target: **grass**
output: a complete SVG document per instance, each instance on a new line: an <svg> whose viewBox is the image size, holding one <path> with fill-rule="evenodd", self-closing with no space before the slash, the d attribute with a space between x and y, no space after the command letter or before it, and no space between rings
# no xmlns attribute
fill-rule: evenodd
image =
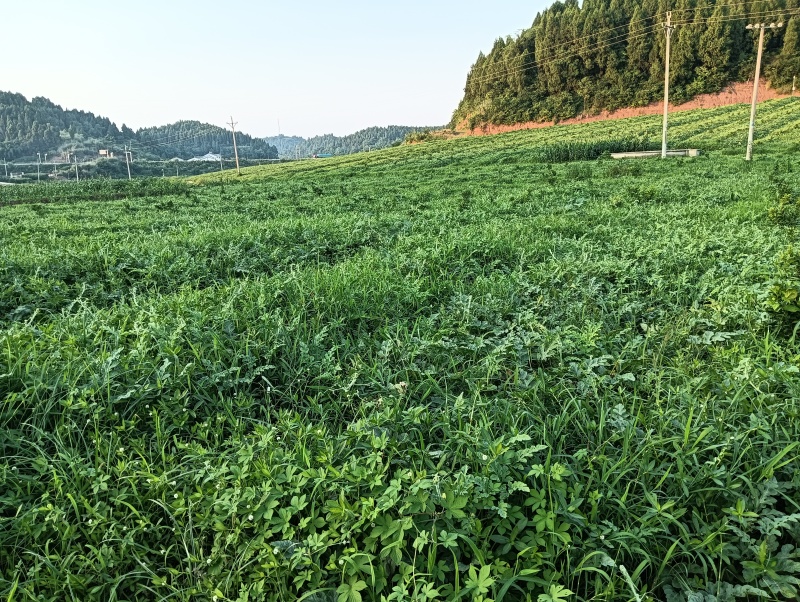
<svg viewBox="0 0 800 602"><path fill-rule="evenodd" d="M59 202L11 205L0 209L0 449L0 595L9 600L510 600L672 600L796 599L800 567L800 361L793 305L779 300L799 286L795 213L800 190L800 159L777 135L797 123L795 100L764 103L756 163L730 153L742 132L739 107L682 113L673 119L674 140L707 140L708 156L659 162L567 161L545 153L577 142L605 150L610 141L629 138L651 143L652 118L424 144L364 155L244 170L243 178L192 178L192 186L141 184L142 196L108 188L104 197L81 201L70 188L57 188ZM27 199L43 198L39 189L26 189Z"/></svg>

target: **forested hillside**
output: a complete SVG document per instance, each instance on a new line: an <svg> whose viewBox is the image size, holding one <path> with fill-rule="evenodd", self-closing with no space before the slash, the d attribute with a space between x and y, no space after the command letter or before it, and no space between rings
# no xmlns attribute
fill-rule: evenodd
<svg viewBox="0 0 800 602"><path fill-rule="evenodd" d="M663 25L667 10L672 10L671 101L682 102L702 93L718 92L729 83L753 78L758 36L745 28L751 22L784 22L783 28L765 31L764 73L773 87L789 91L794 76L800 73L800 0L769 0L762 2L731 0L643 0L568 0L556 3L536 16L532 26L515 38L498 39L488 55L480 53L468 76L464 96L453 116L452 124L509 123L540 120L557 120L624 107L645 105L663 97L665 40Z"/></svg>
<svg viewBox="0 0 800 602"><path fill-rule="evenodd" d="M306 141L306 139L298 136L293 136L277 135L279 136L268 137L264 139L268 144L276 147L280 158L288 157L292 157L296 156L295 150L298 146Z"/></svg>
<svg viewBox="0 0 800 602"><path fill-rule="evenodd" d="M164 158L180 157L184 159L212 152L217 154L221 152L223 156L229 158L234 156L233 142L230 130L196 121L180 121L170 125L146 128L138 130L135 135L138 146L145 154L154 154ZM239 156L244 159L274 159L278 157L277 149L261 138L256 138L240 132L236 133Z"/></svg>
<svg viewBox="0 0 800 602"><path fill-rule="evenodd" d="M171 125L133 130L124 125L119 128L107 118L76 110L65 110L44 97L36 97L29 101L20 94L0 91L0 153L7 160L35 158L37 153L54 155L69 152L83 159L97 156L100 149L122 151L125 145L131 146L138 157L156 159L187 158L212 152L233 156L232 138L229 131L223 128L194 121L181 121ZM251 159L277 158L277 150L262 140L237 132L237 141L241 156Z"/></svg>
<svg viewBox="0 0 800 602"><path fill-rule="evenodd" d="M408 134L426 129L422 127L415 127L390 125L386 127L370 127L346 136L335 136L331 134L322 135L307 139L296 137L281 136L266 138L268 143L277 147L281 157L291 158L297 156L306 157L319 154L345 155L365 151L382 149L401 142Z"/></svg>

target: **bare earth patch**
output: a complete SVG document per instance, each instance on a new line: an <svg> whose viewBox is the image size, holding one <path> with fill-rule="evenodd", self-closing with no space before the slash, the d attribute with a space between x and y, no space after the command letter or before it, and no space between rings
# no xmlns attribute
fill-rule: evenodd
<svg viewBox="0 0 800 602"><path fill-rule="evenodd" d="M670 112L686 111L701 108L712 108L750 102L753 88L752 82L738 82L730 85L719 93L699 95L690 101L679 105L670 105ZM617 109L613 111L604 111L596 115L584 115L558 122L558 125L585 123L613 119L621 119L640 116L659 114L663 111L663 102L655 102L643 107ZM553 121L543 122L524 122L515 124L499 125L488 124L470 131L465 121L458 124L457 131L459 135L470 135L481 136L521 130L550 127L557 124ZM788 94L782 94L767 86L766 82L762 81L759 86L758 99L762 101L788 97Z"/></svg>

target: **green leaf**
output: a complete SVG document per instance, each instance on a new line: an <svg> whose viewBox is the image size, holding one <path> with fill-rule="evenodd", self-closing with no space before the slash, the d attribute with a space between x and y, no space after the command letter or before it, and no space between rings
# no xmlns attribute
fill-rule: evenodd
<svg viewBox="0 0 800 602"><path fill-rule="evenodd" d="M574 592L558 584L551 584L548 593L541 594L537 597L538 602L561 602L568 599Z"/></svg>
<svg viewBox="0 0 800 602"><path fill-rule="evenodd" d="M336 590L339 595L337 600L340 602L362 602L362 597L359 592L365 589L368 585L362 580L356 580L352 577L349 582L341 585Z"/></svg>

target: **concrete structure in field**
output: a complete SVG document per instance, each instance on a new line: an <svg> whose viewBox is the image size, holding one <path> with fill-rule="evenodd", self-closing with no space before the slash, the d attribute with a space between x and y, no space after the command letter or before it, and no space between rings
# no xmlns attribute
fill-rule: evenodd
<svg viewBox="0 0 800 602"><path fill-rule="evenodd" d="M637 151L635 152L629 152L611 153L611 157L615 159L636 158L641 158L662 157L662 151ZM697 157L701 154L699 149L677 149L666 151L666 156L687 157Z"/></svg>

